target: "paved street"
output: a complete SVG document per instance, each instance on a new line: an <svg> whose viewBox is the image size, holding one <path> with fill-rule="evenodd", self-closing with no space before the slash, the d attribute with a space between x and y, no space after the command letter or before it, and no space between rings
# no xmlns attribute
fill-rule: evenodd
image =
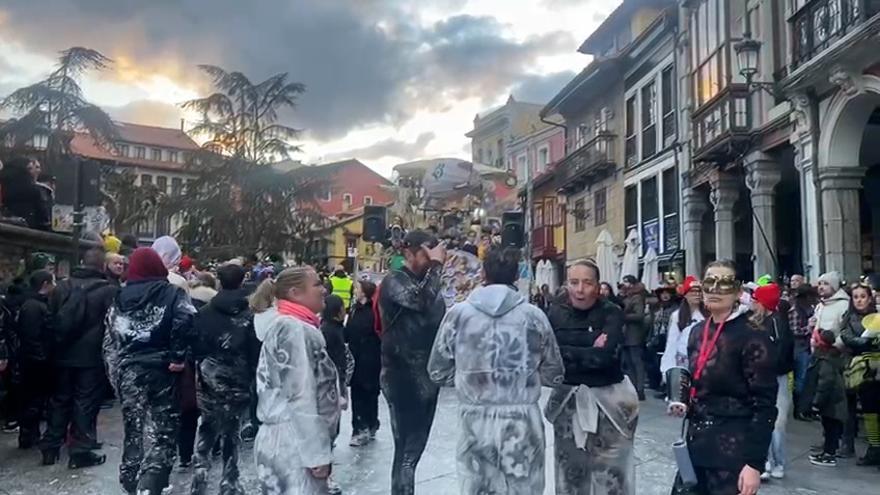
<svg viewBox="0 0 880 495"><path fill-rule="evenodd" d="M120 411L116 408L102 412L99 431L109 462L101 467L79 471L68 471L65 463L49 468L39 467L39 453L35 451L21 452L15 449L15 435L0 433L0 495L80 495L121 493L116 477L122 437ZM770 482L760 492L769 495L804 495L833 493L841 495L865 495L876 492L880 481L880 470L855 467L854 460L844 460L838 468L820 468L810 465L807 459L809 445L816 442L819 434L818 425L792 422L788 454L793 458L785 480ZM376 443L364 448L352 449L347 445L350 434L349 417L345 417L336 458L336 478L348 495L379 495L388 493L392 447L385 403L380 405L383 424ZM638 495L666 495L674 473L668 446L677 434L677 422L664 416L661 401L649 400L643 407L637 437ZM452 390L444 390L429 446L417 473L418 493L434 495L456 494L457 490L454 457L457 430L456 411L457 401ZM251 451L248 447L242 456L244 482L249 493L257 493ZM190 472L174 471L172 494L187 493ZM552 493L552 475L548 474L547 494ZM552 454L548 458L548 473L552 472ZM548 447L553 444L548 426Z"/></svg>

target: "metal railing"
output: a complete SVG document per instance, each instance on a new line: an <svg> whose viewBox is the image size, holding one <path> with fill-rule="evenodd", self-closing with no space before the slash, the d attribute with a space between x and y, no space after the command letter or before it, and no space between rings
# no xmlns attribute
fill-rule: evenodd
<svg viewBox="0 0 880 495"><path fill-rule="evenodd" d="M614 163L616 159L615 153L616 135L605 132L596 136L569 154L557 167L564 183L577 177L597 165L604 164Z"/></svg>
<svg viewBox="0 0 880 495"><path fill-rule="evenodd" d="M792 67L795 68L807 62L826 49L880 10L878 2L871 0L809 0L794 13L789 20L792 27Z"/></svg>

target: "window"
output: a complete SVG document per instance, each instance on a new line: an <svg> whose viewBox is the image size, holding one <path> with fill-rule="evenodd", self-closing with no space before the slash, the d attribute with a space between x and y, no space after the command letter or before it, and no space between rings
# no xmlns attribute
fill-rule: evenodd
<svg viewBox="0 0 880 495"><path fill-rule="evenodd" d="M154 161L161 161L162 159L162 150L160 149L155 148L151 149L151 159Z"/></svg>
<svg viewBox="0 0 880 495"><path fill-rule="evenodd" d="M607 221L607 203L606 188L603 187L595 191L594 196L594 212L595 226L599 226L605 224Z"/></svg>
<svg viewBox="0 0 880 495"><path fill-rule="evenodd" d="M146 157L146 151L145 147L139 146L138 146L134 148L135 152L135 158L140 159L145 159Z"/></svg>
<svg viewBox="0 0 880 495"><path fill-rule="evenodd" d="M152 185L153 181L153 179L152 175L148 174L142 174L140 183L142 187L148 185Z"/></svg>
<svg viewBox="0 0 880 495"><path fill-rule="evenodd" d="M638 229L638 195L637 186L632 185L625 188L625 209L624 213L625 219L625 229L627 233L632 229Z"/></svg>
<svg viewBox="0 0 880 495"><path fill-rule="evenodd" d="M373 205L373 198L370 196L364 196L364 204L365 206L369 206Z"/></svg>
<svg viewBox="0 0 880 495"><path fill-rule="evenodd" d="M544 209L543 204L538 203L534 206L533 211L533 215L534 225L531 227L534 229L540 228L544 226Z"/></svg>
<svg viewBox="0 0 880 495"><path fill-rule="evenodd" d="M320 201L327 202L331 201L332 197L331 189L329 185L324 185L319 188L316 194L317 197Z"/></svg>
<svg viewBox="0 0 880 495"><path fill-rule="evenodd" d="M497 151L498 163L494 164L495 165L499 167L501 166L503 162L502 162L504 155L504 144L503 139L498 139L496 143Z"/></svg>
<svg viewBox="0 0 880 495"><path fill-rule="evenodd" d="M183 183L181 178L172 178L171 183L171 196L178 196L182 194L183 187Z"/></svg>
<svg viewBox="0 0 880 495"><path fill-rule="evenodd" d="M585 230L586 222L585 199L580 199L575 202L574 206L575 226L575 231L580 232Z"/></svg>
<svg viewBox="0 0 880 495"><path fill-rule="evenodd" d="M656 83L652 81L641 89L641 157L643 160L652 157L657 151L656 107Z"/></svg>
<svg viewBox="0 0 880 495"><path fill-rule="evenodd" d="M128 157L130 152L129 146L126 144L120 144L122 145L118 145L118 148L119 156L124 157Z"/></svg>
<svg viewBox="0 0 880 495"><path fill-rule="evenodd" d="M641 188L641 215L643 223L648 221L657 219L659 215L658 190L658 180L656 176L642 181Z"/></svg>
<svg viewBox="0 0 880 495"><path fill-rule="evenodd" d="M585 144L591 139L590 134L590 130L589 126L585 123L578 124L577 133L577 141L574 149L578 149Z"/></svg>
<svg viewBox="0 0 880 495"><path fill-rule="evenodd" d="M673 66L669 66L661 74L661 104L663 147L671 145L675 135L676 129L675 109L674 98L674 87L675 87Z"/></svg>
<svg viewBox="0 0 880 495"><path fill-rule="evenodd" d="M343 209L346 210L350 209L352 205L352 195L349 193L344 193L342 197L342 201Z"/></svg>
<svg viewBox="0 0 880 495"><path fill-rule="evenodd" d="M483 151L482 149L478 149L477 152L477 163L483 163Z"/></svg>
<svg viewBox="0 0 880 495"><path fill-rule="evenodd" d="M176 151L169 151L168 157L168 161L173 163L177 163L178 161L178 152Z"/></svg>
<svg viewBox="0 0 880 495"><path fill-rule="evenodd" d="M527 172L526 168L527 166L527 154L522 154L517 157L517 166L516 164L517 176L521 182L526 180Z"/></svg>
<svg viewBox="0 0 880 495"><path fill-rule="evenodd" d="M705 0L693 9L690 20L692 65L695 69L692 75L696 104L698 108L711 100L721 91L727 87L729 74L728 65L730 64L727 34L728 29L726 16L727 2L720 0Z"/></svg>
<svg viewBox="0 0 880 495"><path fill-rule="evenodd" d="M636 99L634 95L626 101L625 131L626 133L626 166L633 166L637 161L637 140L635 123L636 115Z"/></svg>
<svg viewBox="0 0 880 495"><path fill-rule="evenodd" d="M537 156L538 154L538 170L541 171L545 170L550 161L549 154L549 146L545 145L538 149Z"/></svg>
<svg viewBox="0 0 880 495"><path fill-rule="evenodd" d="M162 194L166 194L167 192L167 177L163 176L157 176L156 179L156 184L157 188Z"/></svg>
<svg viewBox="0 0 880 495"><path fill-rule="evenodd" d="M679 246L680 229L678 216L679 206L679 190L677 169L673 167L663 171L662 176L663 206L663 252L670 252L675 251Z"/></svg>

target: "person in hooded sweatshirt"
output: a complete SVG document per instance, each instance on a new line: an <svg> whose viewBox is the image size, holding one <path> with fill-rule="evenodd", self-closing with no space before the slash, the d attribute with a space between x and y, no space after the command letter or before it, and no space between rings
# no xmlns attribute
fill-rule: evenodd
<svg viewBox="0 0 880 495"><path fill-rule="evenodd" d="M375 284L366 280L359 280L355 286L355 297L345 329L345 340L348 345L354 359L354 370L351 380L352 438L350 445L354 447L362 446L374 440L380 425L378 417L378 398L380 391L381 353L381 341L375 330L375 314L373 310L373 301L377 289Z"/></svg>
<svg viewBox="0 0 880 495"><path fill-rule="evenodd" d="M29 276L29 290L18 314L18 331L20 368L22 380L21 393L22 406L20 412L18 445L20 449L28 449L34 446L40 438L40 421L46 408L55 378L52 367L52 352L53 348L48 304L49 296L55 288L55 276L46 270L38 270Z"/></svg>
<svg viewBox="0 0 880 495"><path fill-rule="evenodd" d="M489 250L483 263L483 276L486 285L472 292L464 302L457 304L446 313L437 335L428 364L429 375L438 385L455 385L461 401L460 416L461 432L457 452L458 477L461 494L501 493L515 495L540 494L544 492L545 435L541 411L538 405L542 386L560 386L564 377L562 358L550 323L541 309L528 303L515 287L521 255L518 249L494 247Z"/></svg>
<svg viewBox="0 0 880 495"><path fill-rule="evenodd" d="M68 468L87 467L103 463L107 458L91 451L98 446L96 425L97 417L105 392L105 372L102 356L102 343L105 331L105 317L119 289L111 284L104 273L105 254L100 247L85 252L82 265L73 270L70 278L61 281L50 299L49 307L52 314L55 350L56 377L47 430L41 442L44 464L52 464L57 460L60 447L70 435ZM83 304L82 313L74 316L70 310L70 305ZM75 317L82 318L79 322L70 321Z"/></svg>
<svg viewBox="0 0 880 495"><path fill-rule="evenodd" d="M255 374L260 347L253 326L253 314L250 310L246 292L241 289L245 273L242 267L230 264L222 266L217 273L222 289L199 312L194 321L196 337L194 356L198 364L197 396L202 419L199 428L194 464L194 474L191 490L192 495L202 495L207 491L208 475L211 468L211 451L216 442L222 442L223 469L220 485L220 495L243 494L239 481L238 457L241 440L239 432L240 422L250 403L250 393Z"/></svg>
<svg viewBox="0 0 880 495"><path fill-rule="evenodd" d="M446 257L445 245L437 243L436 238L425 232L416 230L407 233L403 242L405 265L401 270L392 270L384 278L379 289L379 307L382 330L382 372L380 378L382 389L388 403L394 443L391 495L410 495L414 493L415 470L427 443L436 410L439 388L430 378L427 371L428 359L441 321L445 313L445 304L441 295L441 270Z"/></svg>
<svg viewBox="0 0 880 495"><path fill-rule="evenodd" d="M312 267L296 267L283 270L276 278L266 278L251 297L250 306L255 313L254 322L257 337L263 342L257 368L258 417L262 424L255 439L254 450L257 475L260 482L260 493L267 495L327 495L329 491L328 480L331 473L333 442L337 434L340 409L338 374L320 331L317 314L324 306L324 288Z"/></svg>
<svg viewBox="0 0 880 495"><path fill-rule="evenodd" d="M108 326L104 341L105 358L110 378L122 403L124 441L119 481L127 492L149 495L159 495L168 484L175 448L180 419L180 404L176 398L179 377L193 342L192 324L195 310L183 289L168 282L168 272L161 258L152 248L140 248L132 252L126 286L121 289L108 315ZM151 418L152 429L145 431L147 415ZM144 453L144 441L150 445L149 452Z"/></svg>
<svg viewBox="0 0 880 495"><path fill-rule="evenodd" d="M848 414L845 383L843 378L844 362L843 350L845 349L841 334L847 320L847 314L850 308L850 297L841 286L841 276L836 272L830 272L819 276L817 289L820 297L820 301L811 320L812 332L811 342L812 356L807 372L806 384L802 393L800 408L803 413L813 408L817 409L821 418L824 439L822 452L816 452L810 456L810 462L816 466L833 467L837 465L837 453Z"/></svg>
<svg viewBox="0 0 880 495"><path fill-rule="evenodd" d="M168 272L167 278L170 283L183 289L189 296L190 292L190 287L186 279L179 273L182 256L181 250L176 240L169 236L164 236L155 240L151 247L160 257Z"/></svg>

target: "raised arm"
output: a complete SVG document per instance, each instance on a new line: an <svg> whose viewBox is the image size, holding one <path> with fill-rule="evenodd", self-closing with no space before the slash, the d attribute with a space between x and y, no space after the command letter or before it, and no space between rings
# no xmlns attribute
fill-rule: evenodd
<svg viewBox="0 0 880 495"><path fill-rule="evenodd" d="M440 292L440 276L442 268L442 264L436 261L432 261L424 277L420 281L413 283L409 282L406 275L401 273L395 273L383 280L380 297L385 298L401 307L415 311L425 311L435 302Z"/></svg>

